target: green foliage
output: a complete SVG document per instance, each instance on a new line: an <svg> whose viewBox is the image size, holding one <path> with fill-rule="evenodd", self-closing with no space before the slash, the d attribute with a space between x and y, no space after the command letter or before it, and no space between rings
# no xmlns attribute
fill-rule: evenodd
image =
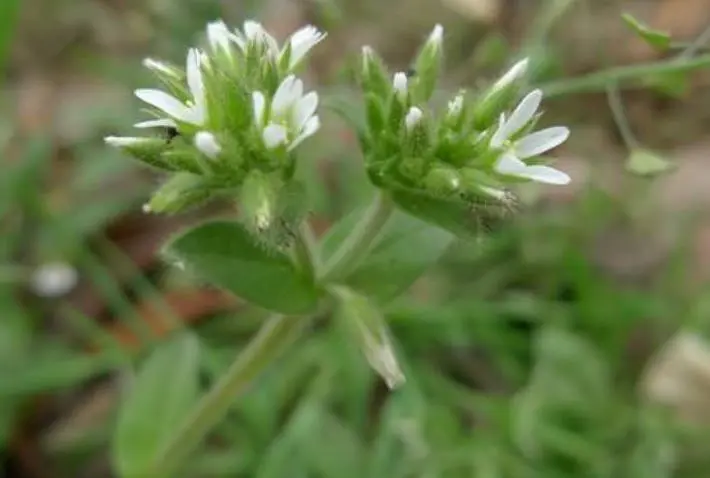
<svg viewBox="0 0 710 478"><path fill-rule="evenodd" d="M165 252L170 261L177 262L201 278L226 289L247 301L269 310L290 314L299 314L313 312L318 303L319 293L312 278L305 275L294 266L288 256L280 252L266 249L258 243L246 229L237 222L221 221L213 221L198 226L183 233L172 240L166 247Z"/></svg>
<svg viewBox="0 0 710 478"><path fill-rule="evenodd" d="M626 13L622 15L622 19L628 27L642 39L652 47L661 51L665 51L670 47L671 43L670 35L666 32L654 29L653 29L632 16L631 14Z"/></svg>
<svg viewBox="0 0 710 478"><path fill-rule="evenodd" d="M193 335L187 333L173 338L155 350L138 371L129 388L129 392L118 413L113 446L113 460L115 468L122 478L136 478L153 474L151 470L155 460L165 444L178 429L184 417L190 410L196 401L199 390L199 340Z"/></svg>

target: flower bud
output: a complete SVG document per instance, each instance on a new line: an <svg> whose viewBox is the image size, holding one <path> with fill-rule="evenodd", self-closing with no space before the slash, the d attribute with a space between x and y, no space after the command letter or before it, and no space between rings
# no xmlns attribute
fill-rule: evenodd
<svg viewBox="0 0 710 478"><path fill-rule="evenodd" d="M461 183L461 179L457 171L451 167L439 166L432 169L427 175L424 181L425 186L429 191L438 196L440 195L445 196L456 192L460 189Z"/></svg>
<svg viewBox="0 0 710 478"><path fill-rule="evenodd" d="M422 103L428 101L434 92L441 68L443 54L442 53L443 27L440 25L436 25L418 54L415 63L415 69L417 73L412 93L415 102Z"/></svg>
<svg viewBox="0 0 710 478"><path fill-rule="evenodd" d="M248 174L242 186L240 195L243 220L248 229L257 237L272 226L276 218L278 195L278 184L275 179L257 170L254 170Z"/></svg>
<svg viewBox="0 0 710 478"><path fill-rule="evenodd" d="M215 159L221 151L221 147L212 133L204 131L199 131L194 138L194 144L199 151L210 159Z"/></svg>
<svg viewBox="0 0 710 478"><path fill-rule="evenodd" d="M133 158L151 167L167 171L175 171L180 170L164 158L163 153L169 149L169 144L164 140L159 138L139 137L122 137L110 136L103 139L107 144L122 150Z"/></svg>
<svg viewBox="0 0 710 478"><path fill-rule="evenodd" d="M381 312L365 297L346 287L332 287L331 292L338 301L337 316L347 332L351 335L354 342L358 343L359 347L372 368L383 378L387 386L391 389L404 385L405 377L398 363L385 320Z"/></svg>
<svg viewBox="0 0 710 478"><path fill-rule="evenodd" d="M190 208L200 205L209 199L214 192L206 178L190 173L181 172L173 175L155 192L148 204L144 207L144 211L158 214L162 213L171 214L182 212Z"/></svg>
<svg viewBox="0 0 710 478"><path fill-rule="evenodd" d="M362 48L361 79L363 91L367 94L369 93L381 98L387 98L391 91L391 86L387 71L383 63L371 47L366 46Z"/></svg>
<svg viewBox="0 0 710 478"><path fill-rule="evenodd" d="M423 113L421 109L417 107L411 107L407 113L405 119L405 127L407 131L412 131L416 125L420 123L421 119L422 119Z"/></svg>
<svg viewBox="0 0 710 478"><path fill-rule="evenodd" d="M394 74L393 81L393 87L396 94L400 101L405 102L407 97L407 92L408 80L406 74L403 72L399 72Z"/></svg>
<svg viewBox="0 0 710 478"><path fill-rule="evenodd" d="M520 81L525 75L527 71L529 62L527 58L520 61L514 65L493 84L484 94L476 106L473 113L474 125L478 130L483 130L493 125L499 117L501 112L509 107L511 103L515 100L519 92Z"/></svg>

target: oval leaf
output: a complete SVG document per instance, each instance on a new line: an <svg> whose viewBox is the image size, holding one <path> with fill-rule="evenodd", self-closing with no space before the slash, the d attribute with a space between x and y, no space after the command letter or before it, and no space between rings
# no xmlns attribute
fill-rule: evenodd
<svg viewBox="0 0 710 478"><path fill-rule="evenodd" d="M215 221L200 225L177 237L166 247L166 254L192 270L200 277L217 286L227 289L245 300L263 308L290 315L310 312L316 307L319 294L312 278L296 269L285 254L275 251L269 251L255 242L253 238L239 223L227 221Z"/></svg>
<svg viewBox="0 0 710 478"><path fill-rule="evenodd" d="M150 476L150 467L166 442L181 424L198 398L199 388L199 341L194 335L183 334L162 345L151 355L138 372L130 390L119 411L113 445L113 461L115 469L122 478L129 478Z"/></svg>
<svg viewBox="0 0 710 478"><path fill-rule="evenodd" d="M395 211L368 256L348 278L346 283L359 291L383 301L391 300L404 291L430 267L437 262L447 249L456 239L455 235L439 227L427 223L403 212Z"/></svg>

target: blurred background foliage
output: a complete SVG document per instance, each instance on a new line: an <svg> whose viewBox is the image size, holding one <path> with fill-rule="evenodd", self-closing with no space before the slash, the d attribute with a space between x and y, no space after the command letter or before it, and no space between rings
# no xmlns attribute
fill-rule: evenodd
<svg viewBox="0 0 710 478"><path fill-rule="evenodd" d="M523 189L523 212L473 242L457 244L438 266L386 310L408 381L401 390L389 393L339 327L317 327L240 400L182 474L186 477L607 477L707 477L710 391L710 351L697 350L659 386L652 386L659 350L684 326L704 333L709 311L710 237L708 176L710 105L707 70L643 78L617 96L597 87L595 91L552 95L545 121L570 125L572 139L556 153L574 183L568 187ZM308 21L329 31L329 39L316 49L306 80L325 90L325 103L351 108L352 67L363 43L373 45L395 69L406 69L412 54L436 21L444 24L447 68L443 89L482 86L508 65L511 55L534 57L533 83L563 86L568 79L613 66L638 64L670 57L647 46L620 20L624 11L670 33L680 46L695 41L698 55L710 48L702 38L710 17L708 0L276 0L232 2L213 0L1 0L0 5L0 64L4 69L0 107L0 476L30 478L110 476L121 431L119 405L137 366L156 348L173 347L176 360L170 373L142 374L143 398L166 406L164 421L176 418L171 388L184 374L195 373L203 390L219 376L260 325L264 313L195 281L158 258L161 243L180 227L212 213L205 210L177 217L146 216L139 209L157 178L102 143L103 135L128 132L138 113L131 89L151 83L139 60L148 55L182 63L186 47L200 40L206 22L221 17L234 26L253 16L281 38ZM370 195L352 134L336 116L326 114L322 135L310 143L299 172L309 185L314 204L312 222L319 232ZM78 270L78 284L66 295L48 298L32 287L35 268L58 261ZM639 177L638 154L642 147L662 163L641 162L655 177ZM183 355L186 326L199 343L199 354ZM633 133L632 141L618 130L620 116ZM152 432L158 433L149 416L138 416Z"/></svg>

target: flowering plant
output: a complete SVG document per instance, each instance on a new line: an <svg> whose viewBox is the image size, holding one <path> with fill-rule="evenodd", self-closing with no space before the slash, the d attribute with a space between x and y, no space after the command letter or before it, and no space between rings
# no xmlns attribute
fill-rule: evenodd
<svg viewBox="0 0 710 478"><path fill-rule="evenodd" d="M178 213L222 196L236 201L239 218L210 220L177 235L165 248L166 255L189 271L274 314L220 382L199 403L162 448L134 467L130 474L168 474L226 412L231 400L284 346L298 337L313 319L331 311L360 346L365 357L390 387L402 386L406 380L380 307L401 293L437 261L457 238L465 239L476 230L475 225L515 206L515 184L533 181L555 185L568 184L570 176L546 164L541 156L567 140L569 129L558 126L535 131L543 92L535 89L520 98L529 60L521 59L488 88L474 94L460 90L441 111L430 106L442 65L443 28L437 24L415 57L415 74L391 73L371 47L363 47L359 75L365 112L364 127L357 131L365 169L375 191L370 205L341 219L317 242L307 225L308 200L295 175L303 145L320 129L318 92L309 91L297 74L309 51L327 37L312 25L298 30L282 45L256 22L246 21L241 30L231 30L221 20L207 25L205 48L189 48L184 68L151 58L143 62L163 84L163 89L137 89L134 95L149 106L150 119L137 123L134 127L151 131L167 128L168 134L106 138L107 143L122 150L143 163L166 174L166 180L144 207L148 213Z"/></svg>

